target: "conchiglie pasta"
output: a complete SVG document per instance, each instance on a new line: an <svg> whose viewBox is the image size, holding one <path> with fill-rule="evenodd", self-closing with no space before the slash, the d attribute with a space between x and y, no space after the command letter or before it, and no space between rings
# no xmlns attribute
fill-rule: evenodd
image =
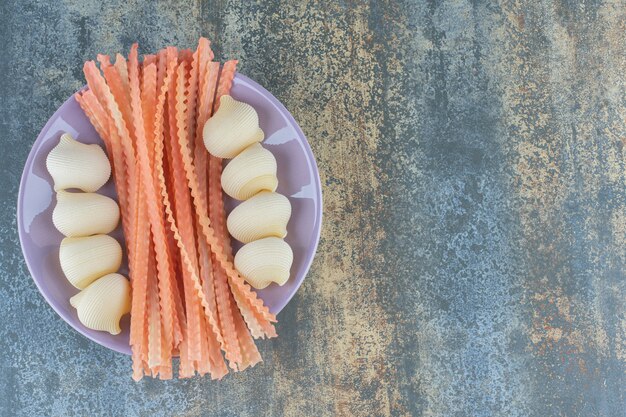
<svg viewBox="0 0 626 417"><path fill-rule="evenodd" d="M236 268L249 284L255 288L260 289L264 288L273 282L283 286L289 278L290 274L290 270L293 260L293 253L290 247L284 240L274 237L263 238L244 245L235 255L234 264Z"/></svg>
<svg viewBox="0 0 626 417"><path fill-rule="evenodd" d="M93 144L85 144L74 140L69 134L65 133L61 137L58 145L49 152L46 161L46 165L49 172L53 179L55 191L67 189L76 188L86 192L94 192L104 185L109 179L111 172L111 167L108 159L104 151L99 145Z"/></svg>
<svg viewBox="0 0 626 417"><path fill-rule="evenodd" d="M121 265L122 255L122 250L120 244L113 238L107 235L96 235L87 237L68 237L62 240L60 247L59 256L61 267L69 282L78 289L84 289L95 280L103 275L117 271Z"/></svg>
<svg viewBox="0 0 626 417"><path fill-rule="evenodd" d="M70 299L70 304L77 309L78 317L81 323L86 327L93 330L102 331L106 331L114 335L120 334L121 330L119 323L122 316L130 312L131 304L131 289L128 280L122 275L115 273L111 273L100 278L76 295Z"/></svg>
<svg viewBox="0 0 626 417"><path fill-rule="evenodd" d="M272 153L258 144L254 144L247 148L234 158L230 162L223 170L221 181L224 192L233 198L240 200L244 200L249 198L261 191L275 191L278 185L276 160Z"/></svg>
<svg viewBox="0 0 626 417"><path fill-rule="evenodd" d="M204 143L208 151L213 155L220 158L233 158L250 145L254 143L261 142L264 138L264 134L259 125L259 119L257 113L253 107L246 103L238 101L227 95L221 97L219 109L206 123L203 129L203 135Z"/></svg>
<svg viewBox="0 0 626 417"><path fill-rule="evenodd" d="M266 237L275 237L284 238L287 234L287 224L291 215L291 205L288 199L284 196L274 192L262 191L234 208L228 217L227 222L227 228L231 235L236 239L244 243L248 243Z"/></svg>
<svg viewBox="0 0 626 417"><path fill-rule="evenodd" d="M57 229L67 237L72 237L89 236L95 234L107 234L114 230L118 224L120 215L119 207L113 199L96 193L72 193L61 190L57 194L57 203L52 215L53 223Z"/></svg>

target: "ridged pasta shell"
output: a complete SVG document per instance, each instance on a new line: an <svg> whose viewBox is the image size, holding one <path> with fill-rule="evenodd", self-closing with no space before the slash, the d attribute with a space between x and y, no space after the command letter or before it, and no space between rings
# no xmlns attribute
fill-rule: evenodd
<svg viewBox="0 0 626 417"><path fill-rule="evenodd" d="M233 158L250 145L257 142L261 142L264 138L264 134L259 125L258 114L252 106L246 103L238 101L227 95L221 97L219 109L206 123L203 129L203 135L204 143L208 151L213 155L220 158Z"/></svg>
<svg viewBox="0 0 626 417"><path fill-rule="evenodd" d="M264 191L255 195L234 208L228 217L227 222L227 228L231 235L236 239L244 243L248 243L266 237L272 237L284 238L287 234L287 224L291 215L291 205L288 199L284 196L274 192Z"/></svg>
<svg viewBox="0 0 626 417"><path fill-rule="evenodd" d="M60 246L59 256L61 267L65 275L72 285L79 289L83 289L101 276L117 271L121 265L122 255L122 250L120 244L113 238L107 235L103 234L86 237L68 237L63 239Z"/></svg>
<svg viewBox="0 0 626 417"><path fill-rule="evenodd" d="M107 234L114 230L117 226L119 222L120 212L117 203L112 199L106 196L95 193L82 193L80 192L72 193L61 190L57 194L57 203L52 215L53 223L57 229L67 237L74 237L89 236L95 234Z"/></svg>
<svg viewBox="0 0 626 417"><path fill-rule="evenodd" d="M131 288L127 279L121 275L116 273L112 273L102 277L91 284L79 293L70 299L70 304L77 309L78 317L81 323L86 327L93 330L102 331L106 331L114 335L119 334L121 330L119 323L122 316L130 312L131 306Z"/></svg>
<svg viewBox="0 0 626 417"><path fill-rule="evenodd" d="M99 145L93 144L85 144L74 140L69 134L65 133L61 137L58 145L50 151L45 162L48 170L54 181L54 187L55 191L66 189L76 188L86 192L94 192L104 185L109 179L111 172L111 167L108 159L104 151Z"/></svg>
<svg viewBox="0 0 626 417"><path fill-rule="evenodd" d="M264 190L271 191L275 191L278 185L276 159L270 151L264 148L259 144L253 144L244 150L232 160L223 170L221 181L224 192L235 199L246 200L259 192Z"/></svg>
<svg viewBox="0 0 626 417"><path fill-rule="evenodd" d="M234 264L236 268L249 284L255 288L260 289L267 287L272 282L282 285L286 283L290 275L290 270L293 260L293 253L290 247L284 240L274 237L270 237L254 241L243 246L235 255Z"/></svg>

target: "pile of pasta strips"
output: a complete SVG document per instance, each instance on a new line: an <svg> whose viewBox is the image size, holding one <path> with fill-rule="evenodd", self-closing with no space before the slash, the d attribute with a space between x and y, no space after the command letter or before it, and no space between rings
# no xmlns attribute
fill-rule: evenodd
<svg viewBox="0 0 626 417"><path fill-rule="evenodd" d="M114 179L119 199L126 241L132 290L130 341L133 363L133 378L138 381L145 375L167 379L173 376L172 357L180 356L179 377L210 374L212 378L222 378L230 370L243 370L262 360L252 338L275 337L275 317L245 282L233 265L220 184L222 160L208 154L203 144L202 129L206 121L217 109L221 96L229 94L238 61L214 62L209 40L201 38L195 51L167 47L154 55L146 55L139 61L137 44L133 45L127 59L118 53L113 64L106 55L98 55L100 70L94 61L86 62L83 69L89 87L75 97L103 140L112 163Z"/></svg>

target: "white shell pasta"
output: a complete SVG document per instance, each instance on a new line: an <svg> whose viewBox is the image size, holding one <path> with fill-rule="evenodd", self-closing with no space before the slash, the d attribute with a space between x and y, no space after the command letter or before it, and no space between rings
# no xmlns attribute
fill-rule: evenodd
<svg viewBox="0 0 626 417"><path fill-rule="evenodd" d="M221 97L219 109L206 123L203 129L203 135L204 143L208 151L213 155L220 158L233 158L250 145L257 142L261 142L264 138L264 132L260 129L258 115L253 107L246 103L238 101L227 95Z"/></svg>
<svg viewBox="0 0 626 417"><path fill-rule="evenodd" d="M74 140L69 134L65 133L61 137L58 145L50 151L45 162L48 170L54 181L54 189L57 191L65 189L76 188L86 192L93 192L97 190L105 184L109 178L111 173L111 167L108 159L104 151L99 145L93 144L85 144Z"/></svg>
<svg viewBox="0 0 626 417"><path fill-rule="evenodd" d="M289 278L291 265L293 261L293 254L291 248L284 240L274 237L270 237L251 242L243 246L235 255L234 264L236 268L249 284L258 289L265 288L272 282L282 285L286 283Z"/></svg>
<svg viewBox="0 0 626 417"><path fill-rule="evenodd" d="M61 267L65 275L72 285L79 289L83 289L103 275L117 271L121 265L122 255L122 250L120 244L113 238L107 235L96 235L87 237L68 237L62 240L60 247L59 256Z"/></svg>
<svg viewBox="0 0 626 417"><path fill-rule="evenodd" d="M221 181L224 192L235 199L244 200L249 198L262 190L275 191L278 185L276 160L272 153L258 144L254 144L247 148L234 158L230 162L223 170Z"/></svg>
<svg viewBox="0 0 626 417"><path fill-rule="evenodd" d="M263 191L248 199L232 210L227 220L227 228L231 235L236 239L244 243L248 243L266 237L272 237L284 238L287 233L287 224L291 215L291 205L288 199L283 195L273 192Z"/></svg>
<svg viewBox="0 0 626 417"><path fill-rule="evenodd" d="M81 323L86 327L93 330L106 331L114 335L119 334L121 330L119 323L122 316L130 312L131 304L131 289L128 280L122 275L116 273L112 273L102 277L91 284L85 289L70 299L70 304L77 309L78 317Z"/></svg>
<svg viewBox="0 0 626 417"><path fill-rule="evenodd" d="M52 215L53 223L57 229L67 237L72 237L89 236L95 234L107 234L114 230L118 224L120 216L119 208L116 202L111 198L95 193L72 193L61 190L57 194L57 203Z"/></svg>

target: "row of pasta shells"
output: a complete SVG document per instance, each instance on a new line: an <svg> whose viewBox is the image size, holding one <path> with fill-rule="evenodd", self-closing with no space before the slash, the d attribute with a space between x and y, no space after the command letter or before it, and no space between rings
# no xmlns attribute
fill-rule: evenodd
<svg viewBox="0 0 626 417"><path fill-rule="evenodd" d="M258 114L252 106L226 95L221 97L219 109L205 124L203 134L205 146L212 155L222 158L233 158L222 171L221 184L224 192L232 198L244 201L231 212L227 220L227 227L230 234L245 245L236 253L234 261L235 266L249 284L258 289L264 288L273 282L283 286L289 278L293 257L292 248L283 240L287 233L287 224L291 215L291 204L286 197L275 192L278 186L277 165L274 155L259 143L265 138L263 132L259 126Z"/></svg>
<svg viewBox="0 0 626 417"><path fill-rule="evenodd" d="M100 146L84 144L73 139L69 134L65 133L61 137L58 145L49 152L46 161L46 166L54 182L57 200L52 216L53 225L65 236L60 245L59 258L61 268L69 282L81 291L70 299L70 304L77 309L78 318L87 328L117 334L121 332L119 322L122 316L130 311L130 285L126 278L115 272L120 268L122 260L122 248L117 240L107 235L118 226L120 215L119 207L113 199L96 193L109 179L111 172L110 162ZM77 189L83 192L69 192L68 189Z"/></svg>

